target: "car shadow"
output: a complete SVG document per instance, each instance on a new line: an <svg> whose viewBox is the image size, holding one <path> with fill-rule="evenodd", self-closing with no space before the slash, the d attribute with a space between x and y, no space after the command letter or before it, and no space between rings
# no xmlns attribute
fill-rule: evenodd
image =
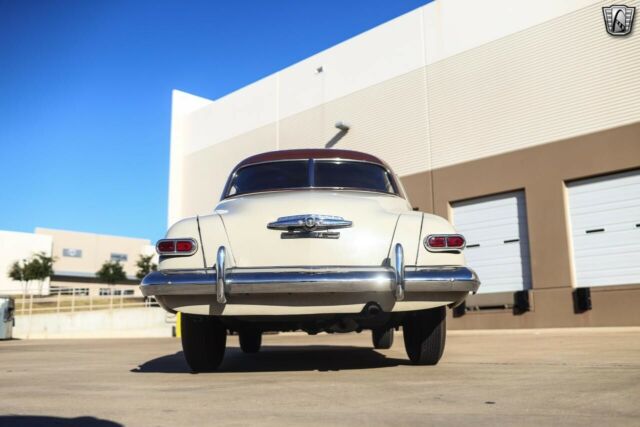
<svg viewBox="0 0 640 427"><path fill-rule="evenodd" d="M38 427L42 426L61 427L122 427L122 424L107 420L100 419L88 416L73 418L67 418L48 416L11 415L0 415L0 426L25 427Z"/></svg>
<svg viewBox="0 0 640 427"><path fill-rule="evenodd" d="M408 360L388 357L372 349L362 347L317 345L305 346L287 346L270 345L262 347L258 353L252 354L245 354L237 347L227 347L224 360L217 372L247 372L306 371L334 371L360 369L384 368L410 364ZM187 373L191 372L184 358L183 351L150 360L131 370L136 373Z"/></svg>

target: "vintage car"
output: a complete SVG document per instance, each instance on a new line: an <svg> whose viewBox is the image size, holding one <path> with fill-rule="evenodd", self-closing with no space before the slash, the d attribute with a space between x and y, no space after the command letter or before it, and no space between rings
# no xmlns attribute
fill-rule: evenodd
<svg viewBox="0 0 640 427"><path fill-rule="evenodd" d="M181 312L181 335L185 358L193 371L214 371L223 360L228 332L238 333L241 350L250 354L259 350L264 332L302 330L310 334L371 330L374 348L390 348L395 330L402 326L405 350L413 363L432 365L438 362L444 350L446 309L462 302L470 292L476 292L480 283L475 273L464 265L465 240L444 218L413 210L399 180L386 163L369 154L338 149L309 149L270 152L247 158L233 169L213 214L181 220L170 228L165 239L158 241L159 269L143 278L141 288L144 296L153 296L166 311Z"/></svg>

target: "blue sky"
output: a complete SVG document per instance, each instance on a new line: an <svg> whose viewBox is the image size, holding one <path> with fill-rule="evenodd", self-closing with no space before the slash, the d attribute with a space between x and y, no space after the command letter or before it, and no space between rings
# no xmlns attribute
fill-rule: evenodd
<svg viewBox="0 0 640 427"><path fill-rule="evenodd" d="M427 0L329 0L214 1L0 0L0 169L0 229L31 232L36 226L159 239L166 230L171 90L175 88L212 99L218 98L243 86L422 5Z"/></svg>

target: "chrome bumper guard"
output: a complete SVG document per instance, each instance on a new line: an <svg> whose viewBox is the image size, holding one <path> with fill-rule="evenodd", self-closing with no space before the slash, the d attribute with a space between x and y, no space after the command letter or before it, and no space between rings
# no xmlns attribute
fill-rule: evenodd
<svg viewBox="0 0 640 427"><path fill-rule="evenodd" d="M148 296L197 295L215 295L218 302L223 304L234 295L324 293L392 292L396 300L403 300L407 293L476 292L481 282L473 270L460 266L445 266L431 267L405 266L402 245L396 244L391 267L293 267L271 268L225 268L226 251L223 246L218 249L215 269L168 270L152 272L143 278L141 285L142 294Z"/></svg>

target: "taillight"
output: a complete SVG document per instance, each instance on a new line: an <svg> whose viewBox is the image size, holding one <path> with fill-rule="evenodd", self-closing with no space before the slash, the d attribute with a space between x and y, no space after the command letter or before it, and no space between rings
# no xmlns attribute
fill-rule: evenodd
<svg viewBox="0 0 640 427"><path fill-rule="evenodd" d="M162 240L157 243L157 252L161 254L171 252L175 252L176 242L172 240Z"/></svg>
<svg viewBox="0 0 640 427"><path fill-rule="evenodd" d="M454 234L448 235L431 235L427 236L424 240L424 245L426 249L433 252L444 251L458 251L464 249L466 242L462 235Z"/></svg>
<svg viewBox="0 0 640 427"><path fill-rule="evenodd" d="M192 255L197 249L197 245L195 240L191 239L164 239L157 242L156 247L157 252L161 255L165 255L182 256Z"/></svg>
<svg viewBox="0 0 640 427"><path fill-rule="evenodd" d="M190 252L194 249L194 245L192 241L179 241L177 242L176 243L176 251L179 252Z"/></svg>
<svg viewBox="0 0 640 427"><path fill-rule="evenodd" d="M445 248L447 245L447 240L445 236L429 236L427 240L427 246L433 248Z"/></svg>
<svg viewBox="0 0 640 427"><path fill-rule="evenodd" d="M447 247L459 249L464 248L465 244L465 240L463 236L459 235L453 235L451 236L447 236L446 240L447 242Z"/></svg>

